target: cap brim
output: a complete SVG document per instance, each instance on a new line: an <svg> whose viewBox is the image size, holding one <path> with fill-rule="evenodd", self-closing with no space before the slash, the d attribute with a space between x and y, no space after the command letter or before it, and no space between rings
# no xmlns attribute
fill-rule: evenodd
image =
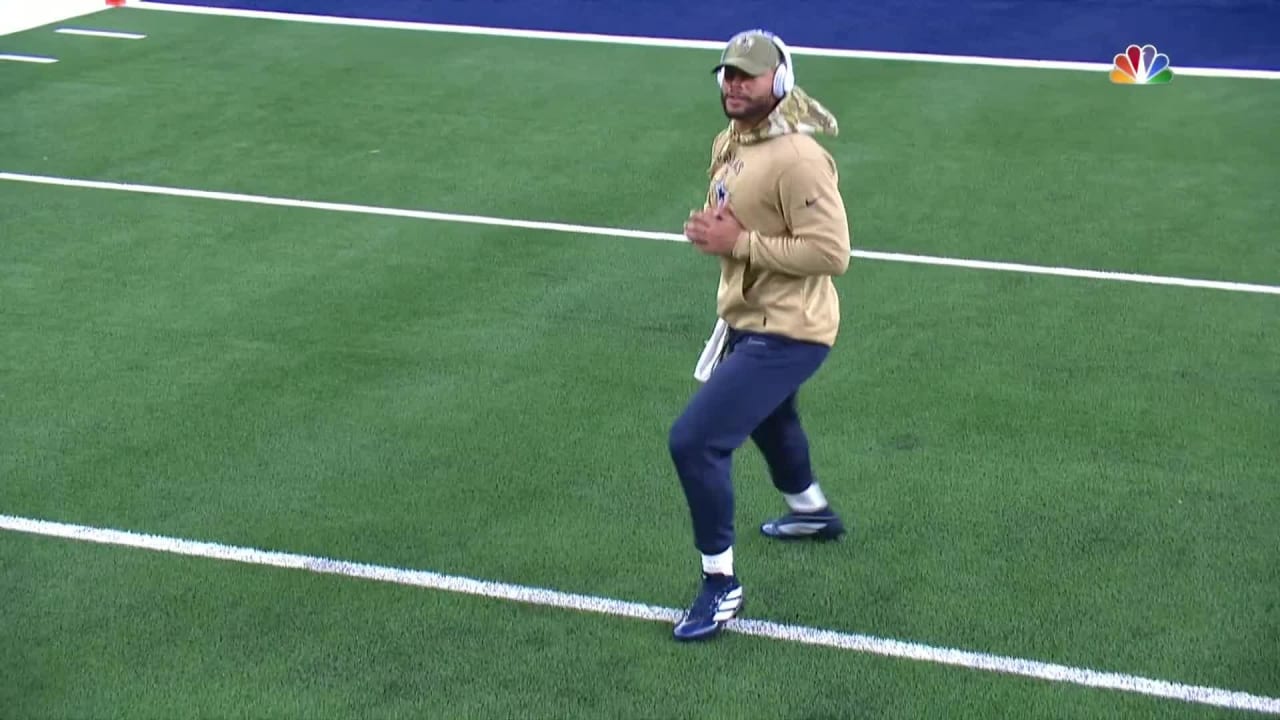
<svg viewBox="0 0 1280 720"><path fill-rule="evenodd" d="M760 67L747 61L729 61L716 65L712 70L712 74L717 73L724 68L728 67L732 67L739 70L753 77L759 76L768 73L769 67Z"/></svg>

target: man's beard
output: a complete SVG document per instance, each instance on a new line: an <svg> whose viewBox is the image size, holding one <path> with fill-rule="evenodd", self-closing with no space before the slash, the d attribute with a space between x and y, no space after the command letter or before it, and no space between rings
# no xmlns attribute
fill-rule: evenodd
<svg viewBox="0 0 1280 720"><path fill-rule="evenodd" d="M766 118L777 105L777 100L770 98L751 102L740 111L732 112L727 107L727 97L722 91L721 98L722 110L727 118L742 121L748 124L754 124Z"/></svg>

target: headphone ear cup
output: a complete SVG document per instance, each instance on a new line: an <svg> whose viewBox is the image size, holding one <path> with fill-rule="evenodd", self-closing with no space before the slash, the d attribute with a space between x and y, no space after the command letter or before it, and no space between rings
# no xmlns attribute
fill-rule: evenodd
<svg viewBox="0 0 1280 720"><path fill-rule="evenodd" d="M795 78L792 68L792 60L789 50L783 41L775 35L770 36L782 56L783 64L778 67L775 74L773 91L776 98L781 99L794 88Z"/></svg>

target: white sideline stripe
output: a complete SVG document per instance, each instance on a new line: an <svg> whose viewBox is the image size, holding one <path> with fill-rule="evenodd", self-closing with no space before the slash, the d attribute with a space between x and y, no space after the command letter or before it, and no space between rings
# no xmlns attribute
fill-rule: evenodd
<svg viewBox="0 0 1280 720"><path fill-rule="evenodd" d="M18 517L0 514L0 528L17 532L168 553L343 576L636 619L674 623L682 616L682 610L606 598L421 571L351 562L325 558ZM727 631L746 635L989 671L1090 687L1122 691L1220 707L1280 714L1280 699L1211 687L1190 685L1129 675L862 635L758 620L736 619L726 624Z"/></svg>
<svg viewBox="0 0 1280 720"><path fill-rule="evenodd" d="M85 36L110 38L135 40L147 38L145 34L111 31L94 30L73 28L59 28L54 32L62 34Z"/></svg>
<svg viewBox="0 0 1280 720"><path fill-rule="evenodd" d="M592 226L555 222L520 220L482 216L275 197L169 187L0 172L0 181L6 181L127 192L364 214L550 231L567 233L676 242L689 242L682 234ZM853 249L850 257L875 260L1081 278L1212 289L1249 293L1280 295L1280 286L1056 267L1004 262L962 259Z"/></svg>
<svg viewBox="0 0 1280 720"><path fill-rule="evenodd" d="M150 194L300 208L373 215L500 226L642 239L684 241L684 237L677 234L593 227L562 223L516 220L439 212L392 208L343 203L313 201L254 195L124 183L96 181L0 172L0 180L83 188L111 190Z"/></svg>
<svg viewBox="0 0 1280 720"><path fill-rule="evenodd" d="M505 28L421 22L383 20L282 12L180 5L141 0L129 3L130 7L153 10L217 16L275 20L332 25L451 33L513 38L544 39L687 49L722 50L725 41L683 39ZM846 49L798 46L788 46L792 54L826 57L945 63L952 64L1108 72L1111 67L1111 63L1068 61ZM1280 79L1280 70L1184 67L1173 66L1174 75L1266 79Z"/></svg>
<svg viewBox="0 0 1280 720"><path fill-rule="evenodd" d="M9 61L33 63L46 64L55 63L59 61L54 58L37 56L33 56L10 54L0 54L0 61Z"/></svg>
<svg viewBox="0 0 1280 720"><path fill-rule="evenodd" d="M1041 266L1018 263L962 259L884 252L854 250L851 255L857 257L887 261L1002 271L1149 284L1212 289L1250 293L1280 295L1280 286L1150 275L1133 273Z"/></svg>

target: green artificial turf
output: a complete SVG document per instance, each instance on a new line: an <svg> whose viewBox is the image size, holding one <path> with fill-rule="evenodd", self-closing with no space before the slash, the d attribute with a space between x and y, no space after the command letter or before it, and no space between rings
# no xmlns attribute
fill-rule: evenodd
<svg viewBox="0 0 1280 720"><path fill-rule="evenodd" d="M693 599L698 567L683 497L667 456L666 432L695 388L691 369L714 319L715 264L687 245L0 181L0 513L430 570L677 607ZM845 318L835 354L800 397L821 483L854 531L837 546L772 546L754 528L782 508L753 447L737 455L737 566L747 588L747 616L1280 696L1279 525L1280 297L1266 295L857 260L839 281ZM1 68L0 171L676 232L703 194L710 139L723 123L706 71L712 52L316 26L120 9L93 19L96 27L147 32L146 41L115 43L36 30L5 38L5 51L57 53L59 64ZM189 559L149 557L2 534L4 586L23 589L4 622L0 701L27 716L391 715L728 716L1199 716L1192 705L734 636L709 648L675 648L660 625ZM841 117L843 133L833 142L857 248L1277 284L1280 253L1274 240L1279 84L1183 77L1162 88L1113 87L1104 74L802 58L802 83ZM532 53L541 59L536 80L510 69Z"/></svg>

